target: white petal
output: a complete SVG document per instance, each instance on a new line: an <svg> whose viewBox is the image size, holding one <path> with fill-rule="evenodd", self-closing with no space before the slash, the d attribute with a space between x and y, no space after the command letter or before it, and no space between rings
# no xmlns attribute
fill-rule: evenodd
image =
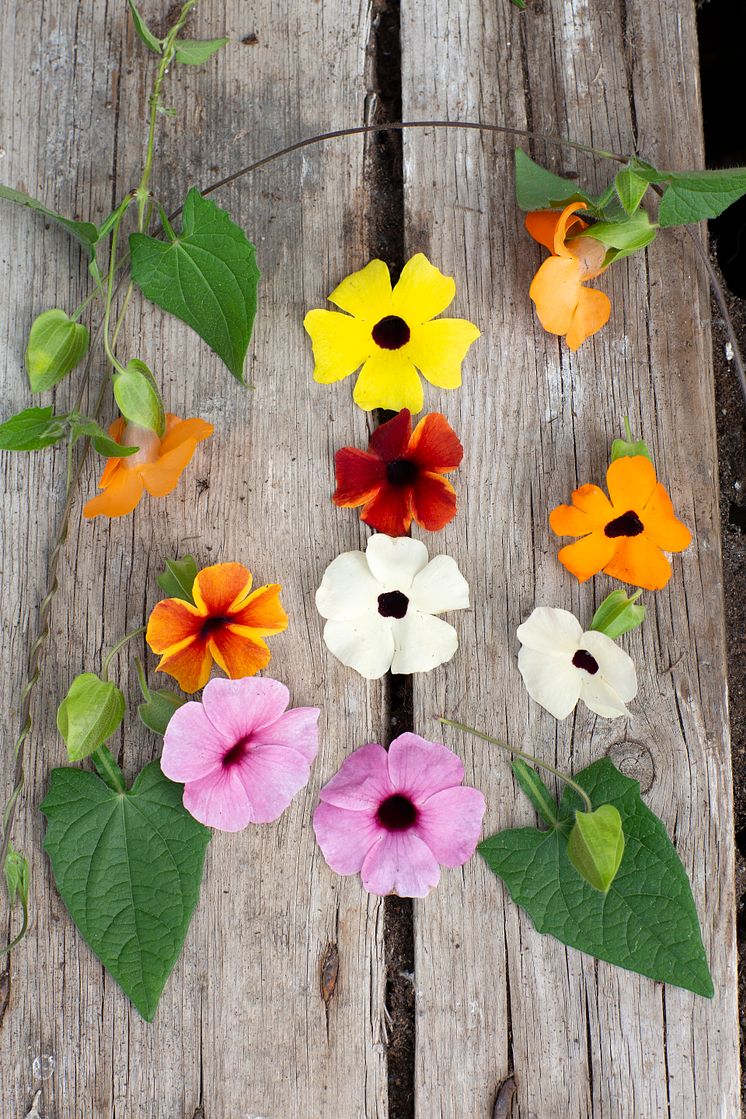
<svg viewBox="0 0 746 1119"><path fill-rule="evenodd" d="M566 718L574 709L580 697L584 673L572 665L571 659L545 653L523 646L518 653L518 666L530 696L559 720Z"/></svg>
<svg viewBox="0 0 746 1119"><path fill-rule="evenodd" d="M635 666L630 656L607 635L596 631L588 631L582 635L580 646L590 652L599 665L598 677L602 678L614 691L624 704L636 696L638 688Z"/></svg>
<svg viewBox="0 0 746 1119"><path fill-rule="evenodd" d="M517 628L517 636L525 647L542 653L559 655L569 653L571 658L578 647L583 633L581 625L572 613L562 609L546 607L539 607L534 609L528 619Z"/></svg>
<svg viewBox="0 0 746 1119"><path fill-rule="evenodd" d="M469 587L455 560L445 555L440 555L433 558L427 566L417 574L413 581L409 595L412 606L418 610L428 614L439 614L449 610L469 608Z"/></svg>
<svg viewBox="0 0 746 1119"><path fill-rule="evenodd" d="M393 634L395 650L391 667L392 672L400 674L408 674L428 671L451 659L458 648L458 637L455 629L442 619L420 612L410 606L405 618L393 622Z"/></svg>
<svg viewBox="0 0 746 1119"><path fill-rule="evenodd" d="M316 606L322 617L337 620L351 619L377 609L377 598L384 588L377 582L371 573L364 552L352 551L340 555L326 568L321 585L316 593Z"/></svg>
<svg viewBox="0 0 746 1119"><path fill-rule="evenodd" d="M407 594L415 576L427 565L428 559L427 547L420 541L406 537L393 538L381 533L377 533L368 540L366 555L371 573L382 584L384 590L399 590Z"/></svg>
<svg viewBox="0 0 746 1119"><path fill-rule="evenodd" d="M384 675L391 666L394 653L394 641L390 619L383 618L377 611L353 620L331 620L326 623L324 631L324 639L328 648L343 664L354 669L367 679L377 679Z"/></svg>
<svg viewBox="0 0 746 1119"><path fill-rule="evenodd" d="M613 718L629 714L625 705L613 687L598 674L596 675L586 674L586 679L582 681L581 698L590 710L605 718Z"/></svg>

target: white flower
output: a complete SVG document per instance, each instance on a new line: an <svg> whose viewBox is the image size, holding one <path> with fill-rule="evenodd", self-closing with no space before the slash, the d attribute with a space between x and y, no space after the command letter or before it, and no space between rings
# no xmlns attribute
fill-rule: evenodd
<svg viewBox="0 0 746 1119"><path fill-rule="evenodd" d="M428 562L427 548L422 542L405 537L395 538L376 533L369 539L366 552L355 551L341 554L328 566L316 596L316 606L326 620L324 638L328 648L340 661L369 679L379 678L389 670L400 675L427 671L451 659L459 644L454 627L435 616L449 610L469 608L469 588L455 561L442 554Z"/></svg>
<svg viewBox="0 0 746 1119"><path fill-rule="evenodd" d="M629 656L606 635L597 631L583 632L582 627L573 614L563 609L540 607L534 610L526 622L518 627L517 635L522 644L518 657L518 666L530 696L559 720L567 717L574 709L580 698L597 715L610 718L629 714L625 704L637 694L637 679L634 664Z"/></svg>

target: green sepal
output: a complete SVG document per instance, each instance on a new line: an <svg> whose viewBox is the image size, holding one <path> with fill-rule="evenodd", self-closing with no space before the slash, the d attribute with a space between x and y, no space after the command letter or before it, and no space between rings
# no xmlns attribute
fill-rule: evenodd
<svg viewBox="0 0 746 1119"><path fill-rule="evenodd" d="M618 172L614 181L614 189L626 213L632 215L636 212L649 186L648 179L638 174L630 165Z"/></svg>
<svg viewBox="0 0 746 1119"><path fill-rule="evenodd" d="M581 876L595 889L603 893L607 893L619 869L623 856L625 844L621 818L617 807L605 803L590 813L578 809L568 839L567 853L570 861Z"/></svg>
<svg viewBox="0 0 746 1119"><path fill-rule="evenodd" d="M618 438L612 441L610 453L610 462L613 462L622 457L628 457L643 456L647 458L652 462L652 457L648 448L644 440L634 440L631 429L628 417L625 415L624 419L626 439Z"/></svg>
<svg viewBox="0 0 746 1119"><path fill-rule="evenodd" d="M89 334L86 327L70 318L64 310L54 309L41 313L32 324L25 353L25 365L32 393L42 392L52 388L71 372L85 358L89 343Z"/></svg>
<svg viewBox="0 0 746 1119"><path fill-rule="evenodd" d="M146 364L138 359L131 359L123 370L118 370L113 377L114 396L121 413L128 422L153 431L161 438L165 432L165 413L162 401L152 373Z"/></svg>
<svg viewBox="0 0 746 1119"><path fill-rule="evenodd" d="M155 577L156 581L169 598L179 598L194 605L192 590L195 578L198 572L197 564L191 555L187 555L182 558L174 560L166 559L165 564L166 570Z"/></svg>
<svg viewBox="0 0 746 1119"><path fill-rule="evenodd" d="M71 762L81 761L96 751L119 727L124 717L125 703L123 694L119 688L111 682L102 680L93 673L83 673L74 679L64 700L60 703L57 713L57 727L66 744L68 757Z"/></svg>
<svg viewBox="0 0 746 1119"><path fill-rule="evenodd" d="M556 826L558 819L558 807L549 790L536 770L521 759L516 759L510 764L515 776L522 790L531 802L539 815L550 827Z"/></svg>
<svg viewBox="0 0 746 1119"><path fill-rule="evenodd" d="M183 64L196 66L205 62L224 46L229 41L228 37L199 41L195 40L177 39L174 43L174 48L176 61Z"/></svg>
<svg viewBox="0 0 746 1119"><path fill-rule="evenodd" d="M162 54L162 41L158 39L148 27L143 17L136 6L133 0L128 0L129 6L133 21L136 33L143 43L152 51L157 54Z"/></svg>
<svg viewBox="0 0 746 1119"><path fill-rule="evenodd" d="M76 239L86 252L89 258L93 259L95 255L95 246L98 239L98 229L93 223L77 221L63 216L50 209L37 200L24 193L0 184L0 197L33 210L52 220L63 228Z"/></svg>
<svg viewBox="0 0 746 1119"><path fill-rule="evenodd" d="M634 595L630 596L621 588L610 593L595 611L589 630L603 633L613 640L641 625L646 615L646 606L636 603L641 594L641 590L636 591Z"/></svg>

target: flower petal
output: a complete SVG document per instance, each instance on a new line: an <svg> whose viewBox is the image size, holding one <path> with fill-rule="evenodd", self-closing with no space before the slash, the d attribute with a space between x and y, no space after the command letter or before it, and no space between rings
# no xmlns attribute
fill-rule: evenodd
<svg viewBox="0 0 746 1119"><path fill-rule="evenodd" d="M213 631L208 640L208 647L212 656L219 666L230 678L235 679L252 676L268 664L271 657L270 651L263 639L253 636L252 632L243 627L227 625Z"/></svg>
<svg viewBox="0 0 746 1119"><path fill-rule="evenodd" d="M200 441L205 440L214 433L214 425L199 418L191 418L182 420L171 414L167 414L166 432L160 448L160 456L164 457L185 443L192 443L192 451Z"/></svg>
<svg viewBox="0 0 746 1119"><path fill-rule="evenodd" d="M202 703L190 701L177 709L171 717L165 732L161 764L162 771L171 780L184 783L204 777L221 767L224 756L233 744L233 740L229 738L210 721Z"/></svg>
<svg viewBox="0 0 746 1119"><path fill-rule="evenodd" d="M523 645L518 653L518 666L526 688L532 699L546 709L558 720L564 719L574 710L580 696L583 683L583 671L574 667L569 657L565 659L534 650Z"/></svg>
<svg viewBox="0 0 746 1119"><path fill-rule="evenodd" d="M583 634L582 626L572 613L563 609L547 607L537 607L532 612L528 619L516 628L518 639L525 647L550 656L559 656L570 660L578 648Z"/></svg>
<svg viewBox="0 0 746 1119"><path fill-rule="evenodd" d="M194 636L179 645L173 646L162 657L155 669L173 676L182 690L191 694L203 687L208 681L213 662L213 656L209 647L210 643Z"/></svg>
<svg viewBox="0 0 746 1119"><path fill-rule="evenodd" d="M352 447L344 447L335 453L335 467L337 486L332 499L338 507L354 507L362 505L374 498L386 481L386 470L384 462L377 456Z"/></svg>
<svg viewBox="0 0 746 1119"><path fill-rule="evenodd" d="M410 607L406 616L399 620L394 620L393 631L395 650L391 665L391 671L396 674L409 674L428 671L450 660L458 649L458 637L455 628L440 618L419 611Z"/></svg>
<svg viewBox="0 0 746 1119"><path fill-rule="evenodd" d="M611 303L606 293L595 289L582 286L578 294L578 300L570 326L566 333L566 342L570 350L575 351L586 339L594 334L604 326L609 319L611 311Z"/></svg>
<svg viewBox="0 0 746 1119"><path fill-rule="evenodd" d="M361 519L375 529L379 533L394 537L406 535L411 525L413 486L393 486L383 483L378 493L367 502L361 515Z"/></svg>
<svg viewBox="0 0 746 1119"><path fill-rule="evenodd" d="M113 518L126 515L134 509L142 496L144 485L138 469L127 469L122 463L119 470L110 474L108 483L103 492L90 499L83 508L83 515L87 520L102 515Z"/></svg>
<svg viewBox="0 0 746 1119"><path fill-rule="evenodd" d="M614 516L614 510L605 493L597 485L585 484L574 491L572 495L572 505L561 505L555 508L550 515L550 526L557 535L580 536L585 535L595 530L602 530Z"/></svg>
<svg viewBox="0 0 746 1119"><path fill-rule="evenodd" d="M252 575L245 566L239 563L231 562L208 566L200 571L195 578L192 589L192 595L197 608L204 617L222 617L230 613L250 591L252 583Z"/></svg>
<svg viewBox="0 0 746 1119"><path fill-rule="evenodd" d="M371 848L362 865L361 872L363 886L370 893L381 896L394 893L401 897L423 897L439 883L440 873L438 863L427 844L412 831L387 833Z"/></svg>
<svg viewBox="0 0 746 1119"><path fill-rule="evenodd" d="M182 473L194 455L199 440L180 430L191 424L200 425L210 429L199 438L205 439L212 433L213 427L200 420L191 420L179 423L161 445L161 450L157 462L147 463L140 467L140 473L147 491L153 496L159 497L167 495L176 487ZM172 443L170 449L166 451L166 444L170 439Z"/></svg>
<svg viewBox="0 0 746 1119"><path fill-rule="evenodd" d="M339 770L320 791L320 800L331 805L360 813L366 812L375 814L381 802L395 791L389 775L389 757L384 747L376 743L368 743L358 748L344 760Z"/></svg>
<svg viewBox="0 0 746 1119"><path fill-rule="evenodd" d="M680 552L687 548L693 538L690 530L675 516L671 500L663 486L659 483L655 488L643 511L645 534L649 540L667 552Z"/></svg>
<svg viewBox="0 0 746 1119"><path fill-rule="evenodd" d="M426 844L439 864L450 867L462 866L473 855L480 835L486 804L483 794L475 788L459 786L445 789L434 794L421 809L417 822L413 830Z"/></svg>
<svg viewBox="0 0 746 1119"><path fill-rule="evenodd" d="M338 621L353 619L369 613L378 612L378 597L384 589L371 572L365 553L358 551L342 553L331 562L325 572L315 598L317 609L322 617Z"/></svg>
<svg viewBox="0 0 746 1119"><path fill-rule="evenodd" d="M206 618L192 604L180 599L171 598L157 603L150 615L146 633L146 640L152 651L157 654L162 654L180 644L189 638L199 636Z"/></svg>
<svg viewBox="0 0 746 1119"><path fill-rule="evenodd" d="M463 447L454 430L441 413L430 413L421 419L411 436L407 456L417 463L423 470L433 472L447 472L457 468L461 463L463 456Z"/></svg>
<svg viewBox="0 0 746 1119"><path fill-rule="evenodd" d="M566 206L559 215L555 228L553 251L557 256L570 256L570 250L566 243L568 237L584 229L586 225L577 215L576 211L580 209L587 209L587 204L582 201L573 201Z"/></svg>
<svg viewBox="0 0 746 1119"><path fill-rule="evenodd" d="M417 479L411 495L411 507L415 522L428 531L438 531L453 519L457 511L456 491L447 479L440 474L427 472L423 472Z"/></svg>
<svg viewBox="0 0 746 1119"><path fill-rule="evenodd" d="M321 709L313 707L291 709L272 722L255 730L251 734L252 745L260 745L264 744L290 748L304 756L309 763L314 760L318 752L318 722Z"/></svg>
<svg viewBox="0 0 746 1119"><path fill-rule="evenodd" d="M445 389L453 389L461 385L461 366L468 350L481 333L475 325L465 319L449 319L426 322L412 330L412 335L407 348L407 355L428 381L435 386Z"/></svg>
<svg viewBox="0 0 746 1119"><path fill-rule="evenodd" d="M558 559L580 582L584 582L600 571L606 569L619 545L620 538L612 539L605 536L603 532L594 532L562 548L558 554Z"/></svg>
<svg viewBox="0 0 746 1119"><path fill-rule="evenodd" d="M386 673L391 666L394 655L394 640L390 620L379 615L377 611L354 619L344 621L332 620L327 621L324 630L324 639L329 651L345 665L354 669L367 679L378 679Z"/></svg>
<svg viewBox="0 0 746 1119"><path fill-rule="evenodd" d="M527 213L524 219L524 226L532 238L547 249L554 255L554 235L560 216L559 212L551 210L540 210Z"/></svg>
<svg viewBox="0 0 746 1119"><path fill-rule="evenodd" d="M184 806L193 817L207 826L229 832L236 832L245 828L253 820L252 807L247 796L245 788L238 774L238 767L222 768L203 778L185 784L183 799Z"/></svg>
<svg viewBox="0 0 746 1119"><path fill-rule="evenodd" d="M234 632L257 638L276 634L286 630L289 618L278 599L282 587L278 584L268 584L254 590L248 597L241 599L234 608L231 617Z"/></svg>
<svg viewBox="0 0 746 1119"><path fill-rule="evenodd" d="M657 481L655 469L650 459L643 455L620 457L610 464L606 476L607 487L616 517L630 510L642 514L656 487Z"/></svg>
<svg viewBox="0 0 746 1119"><path fill-rule="evenodd" d="M408 453L412 433L411 414L408 409L404 408L391 419L377 427L370 436L368 449L386 463L405 457L411 457Z"/></svg>
<svg viewBox="0 0 746 1119"><path fill-rule="evenodd" d="M542 326L546 331L559 335L565 335L571 327L574 314L578 304L581 289L580 266L577 260L571 257L559 257L553 256L544 261L536 273L529 288L529 294L536 307L537 315Z"/></svg>
<svg viewBox="0 0 746 1119"><path fill-rule="evenodd" d="M638 688L637 676L634 663L629 655L606 634L596 631L588 631L582 635L581 647L591 653L599 667L598 675L612 688L622 703L628 702L636 696Z"/></svg>
<svg viewBox="0 0 746 1119"><path fill-rule="evenodd" d="M602 568L606 574L621 581L649 590L662 589L670 579L672 572L670 564L660 549L643 534L635 537L619 538L613 559Z"/></svg>
<svg viewBox="0 0 746 1119"><path fill-rule="evenodd" d="M379 532L369 539L365 555L371 573L381 586L384 591L397 590L407 594L416 575L425 568L428 562L428 552L425 544L420 541L404 537L393 538Z"/></svg>
<svg viewBox="0 0 746 1119"><path fill-rule="evenodd" d="M445 554L434 557L414 578L409 593L411 607L426 614L439 614L450 610L469 609L469 587L455 560Z"/></svg>
<svg viewBox="0 0 746 1119"><path fill-rule="evenodd" d="M418 253L407 262L393 291L392 302L392 312L402 317L411 328L427 321L438 315L449 306L455 296L456 288L454 279L446 276L430 263L424 254Z"/></svg>
<svg viewBox="0 0 746 1119"><path fill-rule="evenodd" d="M389 269L383 261L377 259L372 261L362 269L347 276L334 290L329 297L329 301L364 322L374 324L384 317L392 313L392 295Z"/></svg>
<svg viewBox="0 0 746 1119"><path fill-rule="evenodd" d="M616 691L608 682L599 676L588 676L582 683L581 698L589 709L603 718L613 718L630 715L628 710Z"/></svg>
<svg viewBox="0 0 746 1119"><path fill-rule="evenodd" d="M275 723L283 714L288 706L290 695L286 686L280 682L270 678L247 678L231 680L217 678L210 681L204 689L202 701L206 715L210 722L232 745L251 734L253 738L258 729Z"/></svg>
<svg viewBox="0 0 746 1119"><path fill-rule="evenodd" d="M257 746L252 746L241 762L234 767L237 777L243 785L251 812L251 820L256 823L267 823L276 820L284 812L298 792L307 784L310 772L309 761L302 753L286 746L264 744Z"/></svg>
<svg viewBox="0 0 746 1119"><path fill-rule="evenodd" d="M414 365L404 350L380 350L367 359L358 377L353 395L354 402L361 408L368 411L378 408L394 410L407 409L414 414L422 410L424 399L422 385Z"/></svg>
<svg viewBox="0 0 746 1119"><path fill-rule="evenodd" d="M455 753L443 744L430 741L410 732L405 732L391 742L388 754L388 770L392 790L406 794L419 808L434 794L461 784L464 778L464 764Z"/></svg>
<svg viewBox="0 0 746 1119"><path fill-rule="evenodd" d="M317 807L313 815L313 828L324 858L331 869L342 876L359 872L371 848L381 839L382 833L373 816L359 811L352 811L322 802Z"/></svg>
<svg viewBox="0 0 746 1119"><path fill-rule="evenodd" d="M304 320L304 327L311 338L315 364L313 376L317 383L333 383L346 377L355 371L371 353L373 346L369 328L355 317L319 308L308 312Z"/></svg>

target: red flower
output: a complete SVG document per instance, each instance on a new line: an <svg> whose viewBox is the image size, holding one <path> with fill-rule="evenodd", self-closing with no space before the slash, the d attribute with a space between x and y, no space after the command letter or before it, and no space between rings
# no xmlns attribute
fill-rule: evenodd
<svg viewBox="0 0 746 1119"><path fill-rule="evenodd" d="M459 466L463 455L463 446L443 415L436 413L425 415L412 433L411 414L404 408L394 418L377 428L371 435L367 452L351 447L341 448L335 457L337 488L333 496L334 503L342 507L362 507L361 519L378 531L394 537L407 534L413 519L422 527L430 531L439 530L456 515L456 497L454 488L443 475Z"/></svg>

